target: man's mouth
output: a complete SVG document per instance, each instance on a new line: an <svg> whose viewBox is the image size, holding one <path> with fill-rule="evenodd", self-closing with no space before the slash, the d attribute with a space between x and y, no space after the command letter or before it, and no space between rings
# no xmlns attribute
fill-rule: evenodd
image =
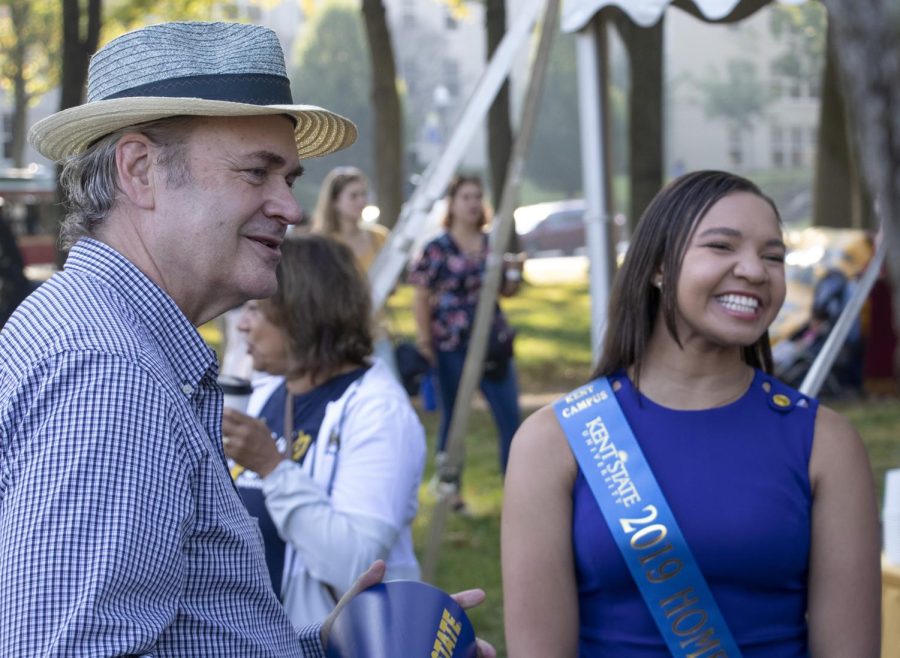
<svg viewBox="0 0 900 658"><path fill-rule="evenodd" d="M281 243L281 239L275 237L259 235L246 236L251 240L260 244L274 251L278 251Z"/></svg>

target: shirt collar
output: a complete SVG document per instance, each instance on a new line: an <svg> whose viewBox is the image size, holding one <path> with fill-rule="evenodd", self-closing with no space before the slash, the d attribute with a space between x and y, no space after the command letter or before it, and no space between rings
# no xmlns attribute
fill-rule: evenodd
<svg viewBox="0 0 900 658"><path fill-rule="evenodd" d="M164 357L170 364L181 384L196 387L207 373L214 378L218 371L215 353L203 340L198 332L171 297L124 256L108 245L91 238L82 238L71 248L64 267L65 271L90 275L120 295L126 305L131 307L138 318L157 342Z"/></svg>

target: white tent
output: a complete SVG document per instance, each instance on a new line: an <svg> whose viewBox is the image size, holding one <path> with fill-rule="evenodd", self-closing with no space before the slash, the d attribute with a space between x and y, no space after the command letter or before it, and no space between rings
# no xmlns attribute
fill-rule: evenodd
<svg viewBox="0 0 900 658"><path fill-rule="evenodd" d="M603 182L609 168L605 158L606 151L603 142L603 128L607 108L603 107L601 56L597 27L593 20L603 8L613 6L622 10L637 24L646 27L655 24L662 16L670 4L674 4L699 15L709 21L727 20L740 10L751 12L766 4L770 0L564 0L561 15L561 25L564 32L578 32L577 45L579 87L579 116L581 135L582 175L586 206L585 216L588 255L591 263L590 284L592 304L592 351L596 359L599 352L605 327L611 272L608 241L610 212ZM800 4L806 0L779 0L792 4Z"/></svg>
<svg viewBox="0 0 900 658"><path fill-rule="evenodd" d="M621 9L637 24L646 27L656 23L670 4L684 4L668 0L565 0L562 9L561 21L562 31L573 32L583 29L592 18L604 7L615 6ZM692 0L693 4L703 17L711 21L721 20L729 16L744 0ZM805 0L792 0L794 4Z"/></svg>

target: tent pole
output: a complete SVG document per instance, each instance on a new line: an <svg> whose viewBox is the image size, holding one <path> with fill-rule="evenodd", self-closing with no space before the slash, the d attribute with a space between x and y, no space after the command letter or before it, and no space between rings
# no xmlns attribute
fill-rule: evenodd
<svg viewBox="0 0 900 658"><path fill-rule="evenodd" d="M403 205L400 216L384 245L369 270L369 278L372 289L373 311L378 313L393 290L413 250L425 236L424 223L434 202L443 197L447 184L456 171L475 132L482 125L489 109L504 80L508 77L519 49L527 40L544 4L544 0L523 0L522 6L517 8L515 21L507 31L472 93L442 152L426 169L419 184L408 201Z"/></svg>
<svg viewBox="0 0 900 658"><path fill-rule="evenodd" d="M422 567L423 580L432 581L435 574L450 502L450 495L456 490L451 476L459 473L464 459L464 434L467 427L472 400L481 380L487 345L503 274L502 265L521 185L526 156L534 131L554 34L558 27L559 0L547 0L546 8L543 16L537 52L532 64L524 100L519 128L515 137L506 175L501 206L491 226L488 257L462 373L447 437L446 458L439 465L438 499L432 515Z"/></svg>
<svg viewBox="0 0 900 658"><path fill-rule="evenodd" d="M600 38L600 31L606 27L599 17L595 17L577 36L577 58L583 187L586 207L584 217L589 268L589 281L591 300L591 342L593 361L598 360L604 336L610 284L609 243L609 203L606 192L605 178L607 169L606 150L603 143L605 115L608 109L603 106L601 90L605 82L599 58L607 56L605 39Z"/></svg>

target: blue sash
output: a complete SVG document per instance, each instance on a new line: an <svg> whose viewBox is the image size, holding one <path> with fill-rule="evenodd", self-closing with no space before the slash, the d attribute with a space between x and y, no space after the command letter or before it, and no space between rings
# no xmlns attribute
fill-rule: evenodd
<svg viewBox="0 0 900 658"><path fill-rule="evenodd" d="M606 378L601 377L573 391L554 404L554 409L580 467L641 594L672 655L687 658L740 658L740 653L647 462Z"/></svg>

